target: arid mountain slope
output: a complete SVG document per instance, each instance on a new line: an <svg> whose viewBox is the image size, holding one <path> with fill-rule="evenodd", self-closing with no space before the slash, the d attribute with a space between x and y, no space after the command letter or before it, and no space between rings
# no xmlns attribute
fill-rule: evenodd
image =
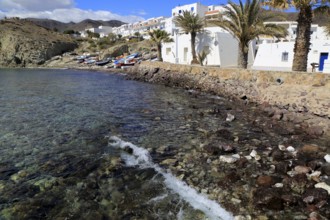
<svg viewBox="0 0 330 220"><path fill-rule="evenodd" d="M36 25L29 21L16 18L6 19L0 21L0 66L5 67L23 67L34 66L42 64L47 60L54 56L59 55L65 52L73 50L78 46L71 37L54 32Z"/></svg>
<svg viewBox="0 0 330 220"><path fill-rule="evenodd" d="M106 26L116 27L120 26L126 23L116 20L111 20L107 21L95 20L87 19L77 23L72 22L68 23L64 23L59 21L48 19L27 18L26 20L31 21L36 24L42 27L52 30L57 30L60 32L62 32L66 30L70 30L81 31L86 29L87 28L95 28L101 26L101 25Z"/></svg>

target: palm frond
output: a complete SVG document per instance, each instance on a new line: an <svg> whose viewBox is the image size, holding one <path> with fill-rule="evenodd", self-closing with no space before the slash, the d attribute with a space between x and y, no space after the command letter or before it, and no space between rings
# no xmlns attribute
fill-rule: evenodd
<svg viewBox="0 0 330 220"><path fill-rule="evenodd" d="M193 32L196 33L202 31L205 25L205 20L202 18L197 14L195 14L189 11L183 11L183 13L178 16L174 18L174 22L176 26L181 28L183 32L189 33Z"/></svg>

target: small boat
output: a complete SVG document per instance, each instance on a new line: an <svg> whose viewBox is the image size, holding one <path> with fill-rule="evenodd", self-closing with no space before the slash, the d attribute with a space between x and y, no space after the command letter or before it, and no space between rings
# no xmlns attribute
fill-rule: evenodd
<svg viewBox="0 0 330 220"><path fill-rule="evenodd" d="M95 62L95 65L102 66L106 65L107 64L111 61L109 60L101 60L103 61L99 61Z"/></svg>
<svg viewBox="0 0 330 220"><path fill-rule="evenodd" d="M106 58L106 59L99 61L95 62L95 64L99 66L103 66L111 62L113 60L110 58Z"/></svg>
<svg viewBox="0 0 330 220"><path fill-rule="evenodd" d="M84 61L86 62L84 63L89 64L93 64L97 61L93 59L89 59Z"/></svg>

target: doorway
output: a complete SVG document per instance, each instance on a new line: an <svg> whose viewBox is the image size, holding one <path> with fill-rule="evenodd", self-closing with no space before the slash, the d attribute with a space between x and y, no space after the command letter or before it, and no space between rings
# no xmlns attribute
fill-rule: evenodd
<svg viewBox="0 0 330 220"><path fill-rule="evenodd" d="M319 67L319 71L323 71L324 67L324 62L327 58L328 60L328 53L321 53L320 56Z"/></svg>

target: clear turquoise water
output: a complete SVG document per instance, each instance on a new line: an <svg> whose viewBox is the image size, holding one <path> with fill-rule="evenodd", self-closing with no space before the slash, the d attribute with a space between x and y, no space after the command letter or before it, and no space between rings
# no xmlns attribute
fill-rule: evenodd
<svg viewBox="0 0 330 220"><path fill-rule="evenodd" d="M194 209L174 192L168 189L164 183L164 178L151 168L143 169L133 167L119 166L116 162L120 156L120 150L109 147L108 136L117 136L124 140L146 148L156 149L164 145L176 148L189 145L196 139L198 127L205 125L211 129L218 126L211 116L200 117L196 112L196 106L202 108L210 108L221 103L221 99L205 98L196 98L184 90L125 80L123 75L117 75L95 72L68 70L0 69L0 219L205 219L205 215L200 211Z"/></svg>

